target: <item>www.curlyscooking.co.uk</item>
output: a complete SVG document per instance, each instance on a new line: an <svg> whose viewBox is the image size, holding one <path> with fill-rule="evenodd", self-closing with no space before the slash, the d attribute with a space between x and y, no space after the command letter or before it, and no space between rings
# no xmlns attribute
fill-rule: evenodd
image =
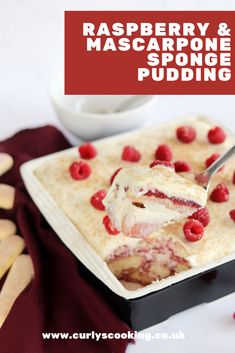
<svg viewBox="0 0 235 353"><path fill-rule="evenodd" d="M138 339L146 341L159 340L184 340L186 337L185 333L181 331L168 333L166 332L158 332L153 334L149 332L140 332L134 331L122 332L114 332L116 333L111 332L105 333L107 332L98 332L93 331L89 332L76 332L72 333L66 332L42 332L42 338L46 340L60 340L58 339L65 340L70 339L81 340L87 340L91 339L97 341L111 339L118 339L138 340Z"/></svg>

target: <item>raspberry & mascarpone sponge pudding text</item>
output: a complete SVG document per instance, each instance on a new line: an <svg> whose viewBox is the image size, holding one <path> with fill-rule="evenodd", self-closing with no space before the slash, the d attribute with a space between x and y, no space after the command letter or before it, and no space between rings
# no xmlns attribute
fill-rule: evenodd
<svg viewBox="0 0 235 353"><path fill-rule="evenodd" d="M133 282L143 286L194 267L200 266L235 252L235 189L234 158L213 176L207 199L206 190L183 177L185 172L201 172L234 144L234 138L214 123L202 118L188 118L159 127L155 127L108 139L92 144L83 144L76 152L72 151L70 155L55 156L54 162L46 161L35 172L37 177L52 197L74 224L90 245L105 262L114 275L124 283Z"/></svg>

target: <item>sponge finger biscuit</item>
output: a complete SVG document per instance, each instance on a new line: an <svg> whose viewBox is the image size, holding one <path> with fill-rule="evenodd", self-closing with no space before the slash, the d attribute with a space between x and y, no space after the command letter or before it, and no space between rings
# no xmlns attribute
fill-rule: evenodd
<svg viewBox="0 0 235 353"><path fill-rule="evenodd" d="M5 153L0 153L0 176L7 172L9 170L10 170L13 165L14 162L12 157L9 154Z"/></svg>
<svg viewBox="0 0 235 353"><path fill-rule="evenodd" d="M23 238L17 235L12 235L0 241L0 280L13 263L18 255L20 255L23 250L25 246L25 244Z"/></svg>
<svg viewBox="0 0 235 353"><path fill-rule="evenodd" d="M0 296L0 327L1 327L12 307L15 301L19 295L27 286L33 278L33 266L32 261L29 255L24 255L24 254L17 257L9 272L1 291Z"/></svg>
<svg viewBox="0 0 235 353"><path fill-rule="evenodd" d="M12 235L16 234L16 227L15 223L10 220L4 219L0 219L0 240L2 240L11 235Z"/></svg>
<svg viewBox="0 0 235 353"><path fill-rule="evenodd" d="M0 208L7 209L12 209L14 204L15 194L15 188L9 185L5 184L0 184Z"/></svg>

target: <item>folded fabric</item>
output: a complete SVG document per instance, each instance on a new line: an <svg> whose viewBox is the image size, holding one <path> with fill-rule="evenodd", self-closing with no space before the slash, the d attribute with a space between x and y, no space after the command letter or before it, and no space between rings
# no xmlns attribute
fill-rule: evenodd
<svg viewBox="0 0 235 353"><path fill-rule="evenodd" d="M25 161L68 148L70 145L61 132L51 126L25 130L0 143L0 152L9 153L14 159L14 167L0 178L0 182L16 186L16 196L13 210L0 210L0 218L10 219L17 223L18 233L24 237L28 253L30 254L34 265L35 277L31 283L18 298L15 303L0 331L0 353L62 353L69 352L73 353L124 352L128 343L128 339L110 339L97 341L93 339L43 339L42 333L88 333L93 331L99 333L127 333L131 329L121 321L110 306L96 289L80 275L82 265L66 247L47 223L32 201L25 188L19 172L20 165Z"/></svg>

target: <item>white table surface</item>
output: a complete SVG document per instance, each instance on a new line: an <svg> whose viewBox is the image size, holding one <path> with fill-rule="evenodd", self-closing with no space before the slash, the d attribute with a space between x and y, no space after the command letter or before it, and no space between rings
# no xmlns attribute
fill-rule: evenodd
<svg viewBox="0 0 235 353"><path fill-rule="evenodd" d="M48 86L51 78L63 62L63 10L96 9L142 10L165 9L203 9L207 10L218 9L235 9L235 1L223 0L123 0L116 1L104 0L97 1L67 0L9 0L0 2L0 139L4 139L20 129L49 123L60 126L48 98ZM176 315L164 322L145 330L152 333L161 332L173 333L181 330L187 337L183 340L161 340L147 342L139 339L135 345L129 345L127 353L149 352L180 353L193 352L233 353L235 349L235 322L232 318L232 314L235 310L235 293L209 304L204 304ZM161 96L156 107L156 122L161 121L189 113L201 113L209 115L226 125L235 132L235 96Z"/></svg>

